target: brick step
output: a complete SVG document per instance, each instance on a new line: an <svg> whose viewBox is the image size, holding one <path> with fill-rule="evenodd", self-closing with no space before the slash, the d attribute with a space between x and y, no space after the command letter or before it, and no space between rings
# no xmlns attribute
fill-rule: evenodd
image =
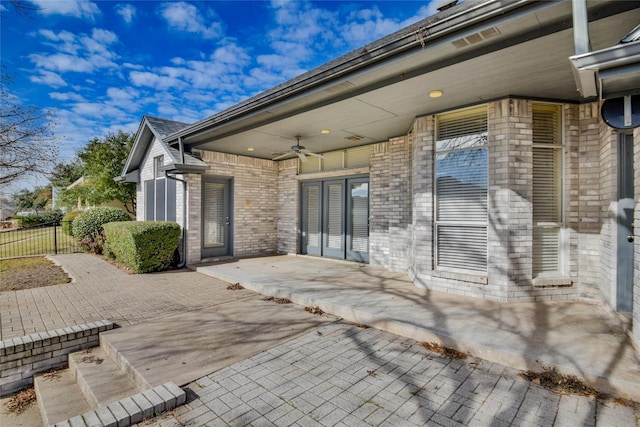
<svg viewBox="0 0 640 427"><path fill-rule="evenodd" d="M78 385L82 391L87 401L95 408L106 405L137 393L142 390L137 387L129 378L126 373L119 368L106 354L100 346L75 353L69 355L69 368L75 377Z"/></svg>
<svg viewBox="0 0 640 427"><path fill-rule="evenodd" d="M34 386L40 411L44 426L49 426L68 419L70 415L82 414L92 409L78 385L72 372L68 369L62 369L54 372L34 377Z"/></svg>

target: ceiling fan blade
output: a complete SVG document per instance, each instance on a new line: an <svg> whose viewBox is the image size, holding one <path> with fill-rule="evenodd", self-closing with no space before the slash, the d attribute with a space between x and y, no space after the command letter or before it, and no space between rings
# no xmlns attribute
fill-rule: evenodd
<svg viewBox="0 0 640 427"><path fill-rule="evenodd" d="M315 153L306 151L304 154L319 158L325 159L326 157L320 154Z"/></svg>
<svg viewBox="0 0 640 427"><path fill-rule="evenodd" d="M287 152L287 153L282 154L272 159L273 161L282 159L286 157L288 157L292 154L291 152Z"/></svg>
<svg viewBox="0 0 640 427"><path fill-rule="evenodd" d="M304 153L298 151L294 153L299 157L301 161L305 162L309 161L308 160Z"/></svg>

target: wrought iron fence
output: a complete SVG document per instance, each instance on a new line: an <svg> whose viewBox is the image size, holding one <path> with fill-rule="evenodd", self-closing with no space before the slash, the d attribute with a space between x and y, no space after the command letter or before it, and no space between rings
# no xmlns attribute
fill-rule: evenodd
<svg viewBox="0 0 640 427"><path fill-rule="evenodd" d="M0 232L0 259L27 256L83 252L83 250L75 239L67 232L62 230L69 230L71 226L71 221L61 221L60 224L51 223L47 224L42 224L10 230L4 230Z"/></svg>

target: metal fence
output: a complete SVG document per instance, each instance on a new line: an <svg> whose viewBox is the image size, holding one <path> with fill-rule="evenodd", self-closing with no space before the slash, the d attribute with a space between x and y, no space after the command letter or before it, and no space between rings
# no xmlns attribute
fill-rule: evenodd
<svg viewBox="0 0 640 427"><path fill-rule="evenodd" d="M61 221L60 225L52 224L42 224L10 230L3 230L0 234L0 259L28 256L83 252L83 249L73 237L63 230L68 230L71 226L71 221Z"/></svg>

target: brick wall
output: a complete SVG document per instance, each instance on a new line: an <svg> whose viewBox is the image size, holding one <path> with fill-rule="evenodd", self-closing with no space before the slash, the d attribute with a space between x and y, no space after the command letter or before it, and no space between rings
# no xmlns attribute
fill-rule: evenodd
<svg viewBox="0 0 640 427"><path fill-rule="evenodd" d="M616 301L617 251L617 210L618 188L617 182L618 144L617 135L606 124L591 120L587 120L582 129L590 134L597 132L600 143L600 157L599 172L600 190L599 194L589 195L581 194L584 203L590 203L599 207L601 220L600 241L600 275L599 279L601 296L604 302L611 307L615 309Z"/></svg>
<svg viewBox="0 0 640 427"><path fill-rule="evenodd" d="M260 256L277 253L278 203L278 167L277 162L229 154L206 151L200 151L202 158L211 167L203 177L211 176L233 178L233 256L238 257ZM197 243L189 239L189 246ZM195 196L192 191L190 199Z"/></svg>
<svg viewBox="0 0 640 427"><path fill-rule="evenodd" d="M68 354L84 349L99 346L99 333L113 328L114 324L106 319L94 322L30 335L6 340L0 342L0 397L16 392L23 388L33 384L33 376L51 369L67 365Z"/></svg>
<svg viewBox="0 0 640 427"><path fill-rule="evenodd" d="M277 253L283 253L294 254L298 252L299 221L300 216L299 189L299 185L296 178L298 167L298 159L290 159L278 162L278 175L277 182L278 188L277 192L278 196L277 217Z"/></svg>
<svg viewBox="0 0 640 427"><path fill-rule="evenodd" d="M375 144L371 155L370 177L370 264L384 267L394 271L406 271L408 267L408 260L411 247L412 223L411 194L412 190L411 161L411 140L409 136L390 139L387 143Z"/></svg>

